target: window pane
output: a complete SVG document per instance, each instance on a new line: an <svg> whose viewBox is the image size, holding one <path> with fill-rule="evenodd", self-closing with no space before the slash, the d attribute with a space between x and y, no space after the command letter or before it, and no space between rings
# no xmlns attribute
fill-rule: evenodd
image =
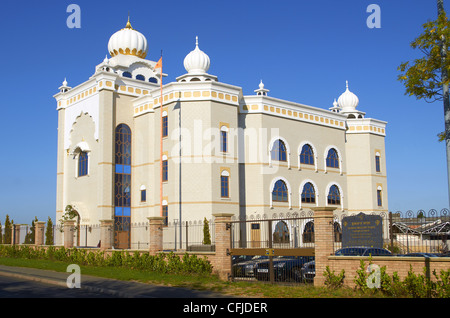
<svg viewBox="0 0 450 318"><path fill-rule="evenodd" d="M227 176L221 176L221 197L229 197L229 177Z"/></svg>
<svg viewBox="0 0 450 318"><path fill-rule="evenodd" d="M288 201L288 197L287 188L286 184L281 180L278 180L275 184L272 194L272 199L273 201L286 202Z"/></svg>
<svg viewBox="0 0 450 318"><path fill-rule="evenodd" d="M314 158L312 149L310 145L306 144L302 147L302 150L300 156L300 162L303 164L308 164L313 165L314 163Z"/></svg>

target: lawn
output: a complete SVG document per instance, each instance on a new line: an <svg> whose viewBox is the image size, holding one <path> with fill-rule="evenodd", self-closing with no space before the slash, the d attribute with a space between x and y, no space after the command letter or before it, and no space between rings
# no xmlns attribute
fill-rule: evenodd
<svg viewBox="0 0 450 318"><path fill-rule="evenodd" d="M232 296L255 298L351 298L374 297L374 294L365 295L358 291L353 290L349 288L340 288L336 290L304 284L296 285L281 285L256 282L233 282L223 281L214 275L186 275L164 274L155 272L129 269L125 268L88 266L83 265L81 268L81 274L115 279L129 281L135 281L152 284L159 285L188 288L200 290L209 290ZM0 264L8 266L26 267L65 272L69 263L58 261L35 259L25 259L0 257Z"/></svg>

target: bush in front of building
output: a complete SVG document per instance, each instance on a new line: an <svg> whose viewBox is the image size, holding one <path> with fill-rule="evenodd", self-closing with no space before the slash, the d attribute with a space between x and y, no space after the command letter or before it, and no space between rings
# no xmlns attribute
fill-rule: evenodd
<svg viewBox="0 0 450 318"><path fill-rule="evenodd" d="M43 259L73 263L79 265L113 267L120 267L132 269L156 272L170 274L212 274L212 264L205 258L199 258L195 255L190 255L186 253L181 257L172 252L168 253L162 253L155 255L151 255L147 252L140 252L136 251L132 253L125 251L114 251L110 254L103 251L74 248L69 248L50 246L46 248L25 246L26 245L0 245L0 257L5 257L31 259Z"/></svg>

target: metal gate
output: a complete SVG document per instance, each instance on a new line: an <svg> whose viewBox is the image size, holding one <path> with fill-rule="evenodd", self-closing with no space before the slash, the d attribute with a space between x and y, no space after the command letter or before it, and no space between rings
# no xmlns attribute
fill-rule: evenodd
<svg viewBox="0 0 450 318"><path fill-rule="evenodd" d="M314 249L314 238L313 213L301 215L274 215L269 219L263 217L240 220L232 220L231 225L231 246L230 253L232 260L232 270L231 279L238 280L277 282L309 282L314 275L313 271Z"/></svg>

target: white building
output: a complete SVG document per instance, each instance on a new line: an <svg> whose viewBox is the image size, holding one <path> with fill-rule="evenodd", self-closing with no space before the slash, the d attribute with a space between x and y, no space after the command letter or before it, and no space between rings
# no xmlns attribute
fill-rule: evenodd
<svg viewBox="0 0 450 318"><path fill-rule="evenodd" d="M216 76L208 73L211 58L199 48L198 39L193 50L183 59L186 72L160 88L161 70L155 67L157 62L145 59L148 48L145 36L132 28L129 21L125 28L113 34L108 43L109 57L95 67L95 72L87 81L71 88L65 80L56 95L58 118L58 147L56 220L61 219L67 205L73 206L79 214L81 225L94 225L106 219L115 221L115 247L127 247L134 239L129 226L132 223L146 223L149 216L162 216L169 220L201 220L205 217L210 218L213 213L225 212L243 216L301 211L316 206L334 206L338 211L359 212L388 212L385 150L386 122L366 117L365 113L357 110L359 98L347 87L331 108L324 109L271 97L261 81L254 95L244 96L240 87L220 82Z"/></svg>

